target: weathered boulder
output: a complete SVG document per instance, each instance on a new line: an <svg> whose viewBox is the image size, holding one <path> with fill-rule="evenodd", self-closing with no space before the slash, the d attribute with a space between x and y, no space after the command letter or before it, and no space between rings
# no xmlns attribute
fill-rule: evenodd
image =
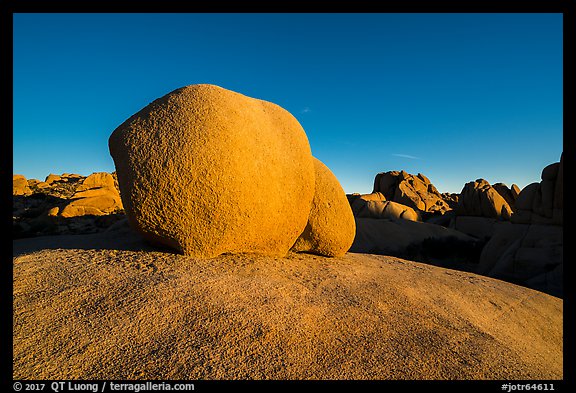
<svg viewBox="0 0 576 393"><path fill-rule="evenodd" d="M62 179L62 177L54 174L50 174L46 177L45 181L47 184L51 184L56 181L61 181Z"/></svg>
<svg viewBox="0 0 576 393"><path fill-rule="evenodd" d="M252 98L216 86L203 84L180 88L156 100L128 119L113 132L109 139L110 152L114 160L123 204L130 223L142 236L151 242L173 248L187 255L208 259L224 253L255 253L278 256L286 254L306 227L314 194L314 165L307 137L299 122L287 111L272 103Z"/></svg>
<svg viewBox="0 0 576 393"><path fill-rule="evenodd" d="M512 210L514 209L515 201L515 194L506 184L502 183L496 183L491 186L498 192L498 193L508 204Z"/></svg>
<svg viewBox="0 0 576 393"><path fill-rule="evenodd" d="M22 175L16 174L17 175L13 175L13 196L24 196L32 194L32 191L29 186L26 177Z"/></svg>
<svg viewBox="0 0 576 393"><path fill-rule="evenodd" d="M366 218L403 219L414 221L419 221L420 217L417 211L405 205L391 201L387 201L381 192L361 195L352 202L352 210L355 217Z"/></svg>
<svg viewBox="0 0 576 393"><path fill-rule="evenodd" d="M344 255L353 242L355 234L355 223L353 214L342 187L332 172L318 159L314 158L315 176L315 192L306 227L292 248L293 251L308 252L331 257Z"/></svg>
<svg viewBox="0 0 576 393"><path fill-rule="evenodd" d="M464 216L476 216L509 220L512 213L512 210L504 198L484 179L477 179L477 181L466 183L460 195L458 206L455 210L457 215Z"/></svg>
<svg viewBox="0 0 576 393"><path fill-rule="evenodd" d="M69 203L61 209L59 215L65 218L75 217L87 215L95 215L97 216L104 215L119 211L123 209L121 198L114 184L114 178L108 173L102 172L100 173L95 173L89 176L78 186Z"/></svg>
<svg viewBox="0 0 576 393"><path fill-rule="evenodd" d="M510 189L511 192L513 197L513 200L516 201L521 191L517 184L512 184L511 188Z"/></svg>
<svg viewBox="0 0 576 393"><path fill-rule="evenodd" d="M416 175L409 174L404 171L390 171L388 172L378 173L375 178L373 192L381 192L387 200L399 203L423 212L438 213L443 213L450 209L449 205L427 177L420 173Z"/></svg>
<svg viewBox="0 0 576 393"><path fill-rule="evenodd" d="M541 175L541 182L527 185L520 193L515 203L515 211L511 218L512 222L520 224L538 224L559 225L563 225L563 153L559 162L551 164L544 168Z"/></svg>

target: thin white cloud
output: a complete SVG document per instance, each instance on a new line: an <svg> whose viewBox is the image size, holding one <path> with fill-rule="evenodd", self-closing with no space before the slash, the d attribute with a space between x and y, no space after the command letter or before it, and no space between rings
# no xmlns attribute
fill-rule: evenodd
<svg viewBox="0 0 576 393"><path fill-rule="evenodd" d="M311 112L311 109L308 107L306 107L299 112L301 113L307 113Z"/></svg>
<svg viewBox="0 0 576 393"><path fill-rule="evenodd" d="M394 153L393 156L404 158L416 160L420 160L422 158L406 154Z"/></svg>

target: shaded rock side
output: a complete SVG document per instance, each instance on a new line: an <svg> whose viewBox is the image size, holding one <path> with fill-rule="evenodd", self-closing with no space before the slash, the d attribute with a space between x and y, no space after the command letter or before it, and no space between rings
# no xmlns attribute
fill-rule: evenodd
<svg viewBox="0 0 576 393"><path fill-rule="evenodd" d="M542 171L541 182L528 184L519 194L515 204L516 209L511 218L511 222L522 224L563 225L563 153L559 162L548 165Z"/></svg>
<svg viewBox="0 0 576 393"><path fill-rule="evenodd" d="M387 200L399 203L407 206L415 210L432 213L443 213L451 209L449 205L427 177L420 173L416 175L409 174L404 171L391 171L379 173L375 176L373 192L381 192Z"/></svg>
<svg viewBox="0 0 576 393"><path fill-rule="evenodd" d="M356 217L356 236L349 252L389 255L412 259L421 257L420 253L425 244L443 244L445 251L449 254L452 245L465 246L470 250L476 249L477 239L458 231L433 224L406 220L381 219L363 218Z"/></svg>
<svg viewBox="0 0 576 393"><path fill-rule="evenodd" d="M477 272L492 277L509 281L542 291L559 297L563 297L563 232L562 227L553 225L525 224L517 224L500 222L495 225L495 233L483 249Z"/></svg>
<svg viewBox="0 0 576 393"><path fill-rule="evenodd" d="M315 192L308 220L306 227L292 248L293 251L303 252L304 251L326 256L335 257L344 255L352 244L355 234L355 223L353 214L343 189L334 174L319 160L314 157L315 177Z"/></svg>
<svg viewBox="0 0 576 393"><path fill-rule="evenodd" d="M498 193L507 203L512 210L514 210L515 201L518 195L517 191L519 187L515 184L513 184L510 189L506 184L502 183L496 183L491 186L498 192Z"/></svg>
<svg viewBox="0 0 576 393"><path fill-rule="evenodd" d="M113 132L109 139L110 152L114 160L123 204L130 223L142 236L151 242L173 248L187 255L209 258L225 253L255 253L278 256L285 255L306 227L314 193L314 165L307 137L299 122L287 111L275 104L252 98L212 85L193 85L178 89L156 100L128 119Z"/></svg>

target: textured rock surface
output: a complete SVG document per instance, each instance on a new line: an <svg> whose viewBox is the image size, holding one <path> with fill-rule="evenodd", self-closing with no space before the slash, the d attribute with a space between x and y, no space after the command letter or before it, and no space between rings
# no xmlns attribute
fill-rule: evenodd
<svg viewBox="0 0 576 393"><path fill-rule="evenodd" d="M467 183L461 192L458 205L455 211L457 215L470 216L476 216L509 220L512 214L512 210L504 198L484 179L479 179L475 181Z"/></svg>
<svg viewBox="0 0 576 393"><path fill-rule="evenodd" d="M292 249L300 252L304 251L326 256L343 256L350 247L355 237L355 220L343 189L334 174L318 159L314 158L315 176L315 192L306 228L297 240Z"/></svg>
<svg viewBox="0 0 576 393"><path fill-rule="evenodd" d="M296 119L288 112L275 104L252 98L213 85L194 85L178 89L153 102L127 120L114 131L109 140L110 151L115 163L123 204L131 225L149 241L171 247L186 254L201 257L211 257L230 252L284 256L305 228L314 195L314 166L309 144L304 131Z"/></svg>
<svg viewBox="0 0 576 393"><path fill-rule="evenodd" d="M409 174L404 171L390 171L388 172L378 173L375 178L373 192L381 192L387 200L399 203L420 211L435 213L443 213L450 209L449 205L427 177L420 173L416 175Z"/></svg>
<svg viewBox="0 0 576 393"><path fill-rule="evenodd" d="M450 379L542 380L563 379L563 300L499 280L391 257L352 254L337 259L291 253L285 258L227 254L207 261L169 253L123 249L130 240L116 233L99 235L59 236L60 242L47 242L53 247L69 249L43 250L18 256L13 261L13 379L105 379L109 380L174 379ZM30 250L44 238L15 240L13 249Z"/></svg>
<svg viewBox="0 0 576 393"><path fill-rule="evenodd" d="M29 186L28 183L27 179L23 175L15 174L17 175L13 175L13 195L18 196L24 195L28 195L32 194L32 191Z"/></svg>

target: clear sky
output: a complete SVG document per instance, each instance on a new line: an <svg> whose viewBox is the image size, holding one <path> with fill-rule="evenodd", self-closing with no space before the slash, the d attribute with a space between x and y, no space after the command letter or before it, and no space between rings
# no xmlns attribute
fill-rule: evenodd
<svg viewBox="0 0 576 393"><path fill-rule="evenodd" d="M411 173L425 173L441 192L460 192L465 183L481 177L491 182L517 183L521 188L540 179L542 167L559 160L562 148L562 14L396 14L14 14L14 87L13 172L42 180L50 173L72 172L87 175L93 172L115 170L107 145L108 136L123 121L155 99L175 89L190 84L209 83L275 103L292 112L307 132L313 154L327 165L339 179L346 192L370 193L377 172L403 169Z"/></svg>

